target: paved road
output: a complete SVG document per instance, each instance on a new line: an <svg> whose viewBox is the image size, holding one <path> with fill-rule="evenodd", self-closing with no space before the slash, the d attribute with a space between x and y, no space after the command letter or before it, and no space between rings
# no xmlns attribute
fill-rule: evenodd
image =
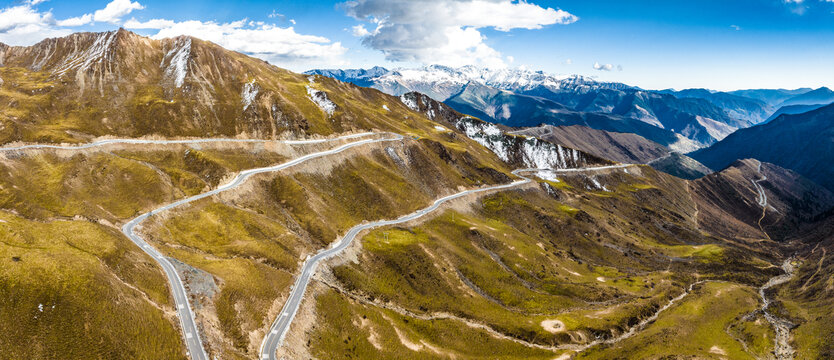
<svg viewBox="0 0 834 360"><path fill-rule="evenodd" d="M132 241L161 265L170 283L189 356L195 360L208 360L208 356L204 349L183 282L173 265L164 255L151 246L135 233L136 227L154 214L196 201L234 188L240 185L253 175L261 173L279 171L312 159L339 153L353 147L373 143L387 141L397 141L402 139L401 135L392 134L389 138L368 139L352 142L330 150L310 154L300 157L279 165L242 171L228 183L208 192L186 198L150 211L131 220L122 227L122 232ZM320 142L354 138L372 134L367 133L363 134L355 134L327 140L311 140L315 142ZM306 141L296 141L295 143L309 143Z"/></svg>
<svg viewBox="0 0 834 360"><path fill-rule="evenodd" d="M270 328L261 345L260 352L260 359L277 360L276 351L283 341L291 323L299 308L307 287L319 263L323 260L336 255L348 247L358 234L364 230L385 226L393 225L417 219L437 209L444 203L467 195L481 192L501 190L516 187L533 181L522 175L521 172L534 172L546 170L558 173L564 173L624 168L633 164L620 164L616 165L574 169L519 169L512 172L523 179L512 183L469 190L464 191L438 199L430 206L394 220L385 220L361 224L352 228L329 248L323 250L308 258L303 265L300 273L282 310Z"/></svg>
<svg viewBox="0 0 834 360"><path fill-rule="evenodd" d="M240 185L253 175L261 173L279 171L312 159L339 153L353 147L377 142L402 140L403 136L393 133L391 138L368 139L345 144L334 149L306 155L279 165L242 171L228 183L213 190L171 203L143 214L131 220L122 227L122 232L132 241L161 265L170 283L189 357L196 360L208 360L208 356L204 349L183 282L173 265L163 254L151 246L135 233L136 227L154 214L196 201L234 188ZM292 289L289 299L270 329L261 346L261 359L275 359L275 353L299 307L307 286L317 266L322 260L335 255L347 248L359 232L364 230L382 226L388 226L417 219L437 209L445 202L474 193L507 189L531 182L531 180L519 174L525 172L547 170L557 173L576 172L623 168L632 164L621 164L608 166L574 169L522 169L512 172L523 179L513 183L463 191L437 200L430 206L394 220L386 220L358 225L350 229L347 234L328 249L323 250L305 261L301 273ZM186 144L220 142L268 142L272 140L214 138L209 139L174 140L109 139L78 145L30 144L13 147L0 147L0 152L39 149L80 150L114 144ZM298 140L286 140L280 142L288 144L310 144L368 136L375 133L361 133L348 135L332 139Z"/></svg>
<svg viewBox="0 0 834 360"><path fill-rule="evenodd" d="M758 180L751 180L758 193L757 201L759 205L763 207L763 208L767 208L767 198L763 188L759 183L767 180L767 178L761 171L762 164L759 160L757 171L762 177Z"/></svg>
<svg viewBox="0 0 834 360"><path fill-rule="evenodd" d="M669 153L665 155L654 159L646 163L646 165L651 165L655 163L666 159L672 156L673 156L674 152L669 152Z"/></svg>
<svg viewBox="0 0 834 360"><path fill-rule="evenodd" d="M32 144L10 147L0 147L0 152L36 149L80 150L115 144L149 144L153 145L184 144L211 143L216 142L241 143L254 143L277 142L294 145L299 144L312 144L328 142L336 139L287 140L242 139L224 138L208 138L206 139L159 140L145 139L107 139L85 144L73 145ZM368 132L343 136L338 138L339 140L356 138L371 135L374 133Z"/></svg>
<svg viewBox="0 0 834 360"><path fill-rule="evenodd" d="M534 168L522 169L513 171L514 174L519 175L516 173L522 172L545 171L556 173L570 173L590 171L596 171L612 169L617 169L630 167L638 165L632 164L617 164L615 165L611 165L592 167L579 168L559 169L538 169Z"/></svg>

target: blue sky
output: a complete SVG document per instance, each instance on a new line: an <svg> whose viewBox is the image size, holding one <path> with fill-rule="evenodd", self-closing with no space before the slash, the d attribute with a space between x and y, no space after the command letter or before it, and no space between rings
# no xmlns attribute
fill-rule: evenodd
<svg viewBox="0 0 834 360"><path fill-rule="evenodd" d="M695 1L599 0L521 1L514 0L398 1L394 0L320 1L234 1L80 0L20 0L0 3L0 41L16 45L27 45L47 37L79 31L111 30L122 26L146 36L161 37L188 34L214 41L228 48L261 57L277 65L299 71L317 67L415 66L430 64L524 67L559 74L579 74L653 89L701 87L723 90L746 88L784 88L834 86L834 0L701 0Z"/></svg>

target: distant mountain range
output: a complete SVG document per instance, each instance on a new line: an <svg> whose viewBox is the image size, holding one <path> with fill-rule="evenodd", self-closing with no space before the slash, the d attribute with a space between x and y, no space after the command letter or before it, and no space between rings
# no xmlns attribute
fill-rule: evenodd
<svg viewBox="0 0 834 360"><path fill-rule="evenodd" d="M738 119L743 119L755 124L760 123L768 117L774 110L773 105L761 100L746 97L725 92L717 92L704 89L687 89L682 91L668 90L663 90L659 92L673 95L678 98L683 99L701 99L706 100L724 110L728 116Z"/></svg>
<svg viewBox="0 0 834 360"><path fill-rule="evenodd" d="M744 90L726 93L702 89L649 91L620 83L601 82L582 76L559 76L537 71L517 69L489 69L472 66L456 68L436 65L417 68L389 70L381 67L351 70L311 70L306 74L318 74L363 86L372 87L397 96L413 91L419 92L444 102L456 110L486 120L514 127L548 124L558 126L581 125L603 130L635 133L674 150L686 152L711 145L737 130L764 122L782 105L808 104L817 101L834 101L828 89L766 90Z"/></svg>
<svg viewBox="0 0 834 360"><path fill-rule="evenodd" d="M769 122L775 119L784 114L799 114L809 112L820 108L827 105L825 104L814 104L812 105L789 105L781 107L768 118L765 123Z"/></svg>
<svg viewBox="0 0 834 360"><path fill-rule="evenodd" d="M822 87L785 100L780 106L807 105L829 104L834 102L834 91L826 87Z"/></svg>
<svg viewBox="0 0 834 360"><path fill-rule="evenodd" d="M777 107L785 101L794 97L802 95L813 90L810 88L800 88L795 90L777 89L754 89L730 91L729 94L761 101L771 106Z"/></svg>

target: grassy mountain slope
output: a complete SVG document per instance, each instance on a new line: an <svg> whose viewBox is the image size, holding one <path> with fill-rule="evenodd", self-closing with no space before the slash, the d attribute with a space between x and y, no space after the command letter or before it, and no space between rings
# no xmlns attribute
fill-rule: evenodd
<svg viewBox="0 0 834 360"><path fill-rule="evenodd" d="M135 247L115 229L85 221L58 220L43 222L29 220L4 211L0 213L2 233L0 239L0 309L0 358L63 359L153 358L185 359L181 337L171 312L173 308L164 276L149 257Z"/></svg>
<svg viewBox="0 0 834 360"><path fill-rule="evenodd" d="M733 240L709 235L695 223L697 202L689 194L687 182L643 167L624 172L620 170L592 176L610 192L594 187L585 175L561 177L558 183L541 180L534 187L488 195L450 208L426 221L367 232L353 255L333 262L330 275L321 276L319 291L308 302L313 314L292 338L309 342L288 344L289 356L300 356L304 347L314 356L344 358L358 357L427 358L452 355L474 359L476 352L445 340L453 336L492 337L500 358L514 358L508 355L518 343L545 347L586 343L596 337L608 338L618 334L648 315L697 279L721 279L753 285L768 276L756 267L769 254L738 250ZM730 311L741 312L752 310L758 302L755 292L748 290L733 293L748 305ZM682 349L668 349L669 353L683 355ZM553 358L566 351L551 349ZM706 328L693 326L707 336Z"/></svg>
<svg viewBox="0 0 834 360"><path fill-rule="evenodd" d="M831 257L834 252L834 240L831 236L834 225L830 210L812 226L810 232L799 234L793 239L800 240L802 245L797 253L800 260L797 276L777 290L776 297L777 301L774 307L780 315L790 320L796 326L792 331L793 339L792 343L800 358L829 358L834 356L834 324L831 320L831 315L834 310L834 264Z"/></svg>

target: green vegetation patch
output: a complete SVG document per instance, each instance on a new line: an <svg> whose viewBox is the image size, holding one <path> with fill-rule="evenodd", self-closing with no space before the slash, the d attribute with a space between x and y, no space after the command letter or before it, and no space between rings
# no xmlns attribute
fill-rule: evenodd
<svg viewBox="0 0 834 360"><path fill-rule="evenodd" d="M162 306L172 311L166 280L154 262L115 230L88 222L74 221L35 222L0 212L0 308L0 357L26 359L54 358L69 359L114 358L185 359L182 337L173 321L157 306Z"/></svg>
<svg viewBox="0 0 834 360"><path fill-rule="evenodd" d="M93 218L103 218L111 220L129 218L157 204L172 200L171 190L154 170L138 162L105 153L99 153L88 155L79 154L66 159L47 152L37 154L16 159L14 163L0 166L0 185L0 207L15 210L28 217L41 219L57 216L72 217L76 215L82 215Z"/></svg>
<svg viewBox="0 0 834 360"><path fill-rule="evenodd" d="M339 359L369 359L374 358L397 359L447 359L451 357L459 359L554 359L558 354L551 351L533 348L504 339L499 339L483 330L470 327L460 321L452 320L423 320L401 315L392 311L354 303L330 290L325 293L316 297L316 312L321 319L314 327L309 344L312 353L320 358Z"/></svg>
<svg viewBox="0 0 834 360"><path fill-rule="evenodd" d="M661 314L658 319L634 336L612 345L595 347L577 356L582 359L609 359L625 353L634 358L652 358L675 357L753 359L736 339L725 331L731 325L737 322L745 315L755 310L758 306L757 294L754 289L742 285L729 283L708 282L697 286L694 291L680 302Z"/></svg>

